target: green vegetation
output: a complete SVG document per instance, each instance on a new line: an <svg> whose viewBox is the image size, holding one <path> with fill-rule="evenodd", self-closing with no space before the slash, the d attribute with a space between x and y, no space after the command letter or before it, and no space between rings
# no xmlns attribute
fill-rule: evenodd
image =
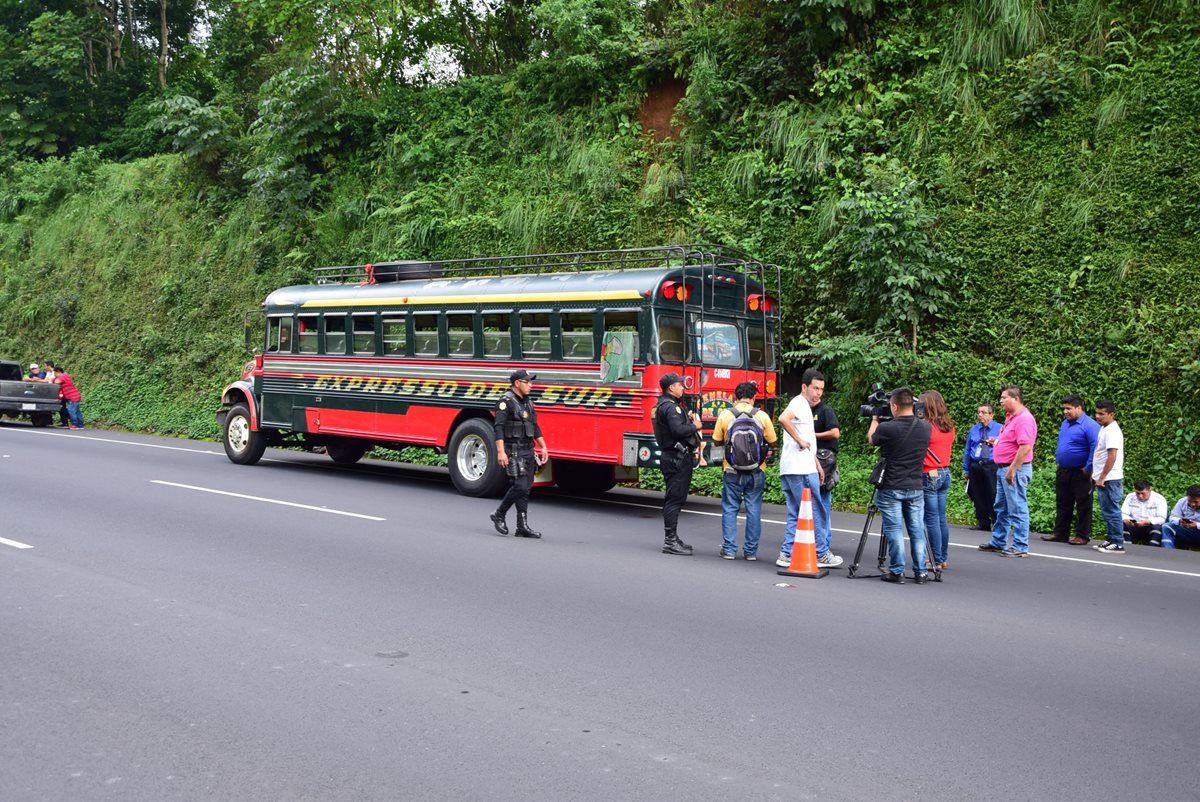
<svg viewBox="0 0 1200 802"><path fill-rule="evenodd" d="M851 416L871 381L941 390L963 434L979 400L995 400L1002 382L1019 383L1042 427L1036 464L1050 466L1062 395L1115 399L1129 446L1127 470L1175 498L1200 475L1200 326L1186 312L1196 294L1200 195L1200 15L1192 0L984 0L967 4L917 0L656 1L564 0L383 4L362 0L260 0L145 4L0 1L0 347L5 356L62 358L84 390L87 415L137 429L215 437L214 399L241 364L242 316L275 286L302 281L320 264L706 240L735 244L785 267L785 349L793 366L815 364L828 375L848 446L838 504L865 503L865 425ZM673 81L685 87L670 136L649 136L639 122ZM1034 526L1045 530L1052 516L1051 471L1034 470ZM969 518L960 483L951 491L951 512ZM701 471L698 490L718 481Z"/></svg>

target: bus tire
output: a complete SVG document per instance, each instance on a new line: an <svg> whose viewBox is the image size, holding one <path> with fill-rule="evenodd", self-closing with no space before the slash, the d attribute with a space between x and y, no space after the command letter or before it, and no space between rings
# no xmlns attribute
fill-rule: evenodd
<svg viewBox="0 0 1200 802"><path fill-rule="evenodd" d="M356 443L330 443L325 446L327 455L336 463L343 465L351 465L360 461L369 449L369 445Z"/></svg>
<svg viewBox="0 0 1200 802"><path fill-rule="evenodd" d="M597 494L612 489L616 484L614 465L608 464L554 459L553 464L553 472L556 485L566 492L581 494Z"/></svg>
<svg viewBox="0 0 1200 802"><path fill-rule="evenodd" d="M42 428L50 426L53 422L53 414L49 413L34 413L31 417L31 423L33 427Z"/></svg>
<svg viewBox="0 0 1200 802"><path fill-rule="evenodd" d="M243 404L237 404L230 409L226 416L223 439L224 451L231 462L241 465L253 465L260 460L266 450L266 436L261 432L252 430L249 409Z"/></svg>
<svg viewBox="0 0 1200 802"><path fill-rule="evenodd" d="M451 436L447 453L449 472L454 486L461 494L476 497L499 496L507 486L507 478L497 462L494 431L489 419L471 418L458 425Z"/></svg>

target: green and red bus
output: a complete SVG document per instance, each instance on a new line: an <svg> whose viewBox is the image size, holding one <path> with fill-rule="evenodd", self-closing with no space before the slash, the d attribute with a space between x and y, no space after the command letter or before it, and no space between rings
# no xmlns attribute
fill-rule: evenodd
<svg viewBox="0 0 1200 802"><path fill-rule="evenodd" d="M229 460L241 465L257 463L267 446L321 447L337 463L354 463L373 447L427 446L446 451L452 483L462 493L475 496L499 494L507 482L495 458L492 411L513 370L523 366L538 376L532 391L552 460L537 475L537 484L555 484L574 490L606 490L618 481L636 481L637 469L659 465L650 419L663 373L683 374L688 400L700 411L708 432L740 381L757 381L760 405L773 410L777 389L780 271L729 247L690 244L644 248L419 262L396 262L318 269L315 284L277 289L263 303L265 341L240 378L224 388L217 416Z"/></svg>

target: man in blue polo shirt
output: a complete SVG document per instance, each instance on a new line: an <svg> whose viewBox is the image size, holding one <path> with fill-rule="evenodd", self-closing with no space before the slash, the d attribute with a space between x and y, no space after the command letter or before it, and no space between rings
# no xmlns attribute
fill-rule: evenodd
<svg viewBox="0 0 1200 802"><path fill-rule="evenodd" d="M1083 399L1077 395L1068 395L1062 399L1063 422L1060 427L1055 459L1057 468L1055 482L1056 514L1053 535L1042 535L1042 540L1054 542L1068 542L1074 545L1088 545L1092 529L1092 503L1094 486L1091 475L1093 457L1100 429L1099 424L1083 411ZM1071 538L1070 533L1073 511L1075 519L1075 536Z"/></svg>

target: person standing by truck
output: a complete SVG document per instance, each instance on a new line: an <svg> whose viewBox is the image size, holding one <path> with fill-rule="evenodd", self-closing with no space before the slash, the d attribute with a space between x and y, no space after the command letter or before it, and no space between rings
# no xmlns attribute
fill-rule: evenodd
<svg viewBox="0 0 1200 802"><path fill-rule="evenodd" d="M64 368L58 366L53 382L59 386L61 396L65 403L70 423L69 428L73 430L84 428L84 422L81 411L81 394L73 382L72 378Z"/></svg>

